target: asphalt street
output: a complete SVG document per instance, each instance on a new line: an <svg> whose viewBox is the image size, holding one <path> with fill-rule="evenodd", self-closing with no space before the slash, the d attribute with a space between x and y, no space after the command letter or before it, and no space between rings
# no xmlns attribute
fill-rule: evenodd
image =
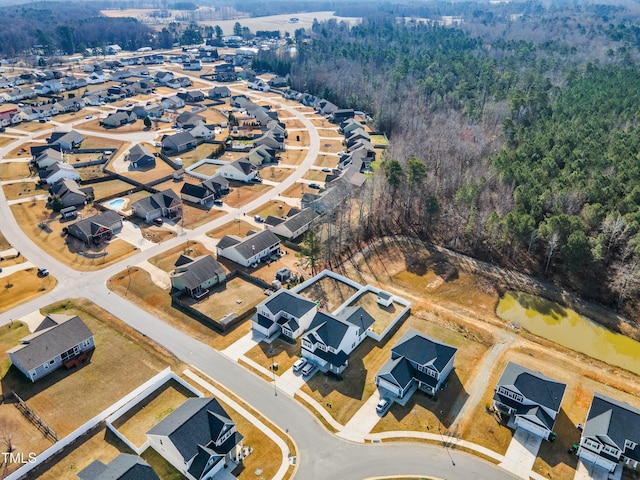
<svg viewBox="0 0 640 480"><path fill-rule="evenodd" d="M290 435L296 444L298 456L296 478L318 480L355 480L382 475L412 474L433 476L446 479L472 480L481 479L504 480L516 478L499 468L475 456L458 451L448 451L438 445L400 443L387 443L372 445L357 444L343 440L328 432L309 411L292 398L282 393L276 396L271 385L218 352L174 328L123 298L111 293L105 285L108 278L132 265L148 259L222 225L274 198L302 177L313 163L319 152L320 139L317 131L310 121L292 107L280 106L300 119L310 132L310 145L303 163L279 185L254 201L207 224L150 248L99 271L91 272L79 272L52 258L32 242L16 222L0 188L0 227L7 240L35 265L47 267L59 283L54 290L34 300L0 314L0 325L19 318L55 301L75 297L86 297L152 339L183 361L199 369L247 402ZM6 148L0 150L0 155L6 152ZM95 135L94 131L84 134Z"/></svg>

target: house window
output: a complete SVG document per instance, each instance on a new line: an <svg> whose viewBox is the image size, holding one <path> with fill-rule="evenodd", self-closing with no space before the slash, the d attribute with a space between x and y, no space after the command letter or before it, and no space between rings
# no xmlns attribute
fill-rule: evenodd
<svg viewBox="0 0 640 480"><path fill-rule="evenodd" d="M604 445L604 451L612 455L613 456L617 456L619 453L618 449L607 445Z"/></svg>
<svg viewBox="0 0 640 480"><path fill-rule="evenodd" d="M320 343L318 343L317 347L322 351L326 351L326 347L327 348L324 344Z"/></svg>
<svg viewBox="0 0 640 480"><path fill-rule="evenodd" d="M638 444L630 440L625 440L625 449L629 449L632 450L636 448L637 445Z"/></svg>
<svg viewBox="0 0 640 480"><path fill-rule="evenodd" d="M590 447L598 451L600 451L601 447L601 444L590 439L586 439L584 442L586 446Z"/></svg>
<svg viewBox="0 0 640 480"><path fill-rule="evenodd" d="M303 339L302 342L303 346L307 348L311 348L312 346L310 341L306 339Z"/></svg>
<svg viewBox="0 0 640 480"><path fill-rule="evenodd" d="M36 370L31 370L29 373L31 377L35 377L36 375Z"/></svg>
<svg viewBox="0 0 640 480"><path fill-rule="evenodd" d="M498 394L505 396L516 401L520 403L522 403L524 399L522 395L518 394L507 389L502 386L498 388Z"/></svg>

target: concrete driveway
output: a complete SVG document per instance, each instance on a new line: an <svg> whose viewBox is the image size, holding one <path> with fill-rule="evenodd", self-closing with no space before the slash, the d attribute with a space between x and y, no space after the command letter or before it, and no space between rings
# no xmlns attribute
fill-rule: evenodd
<svg viewBox="0 0 640 480"><path fill-rule="evenodd" d="M595 466L590 463L586 463L579 459L576 469L576 473L573 480L608 480L608 472L603 468Z"/></svg>
<svg viewBox="0 0 640 480"><path fill-rule="evenodd" d="M499 466L524 479L529 479L536 458L542 441L542 437L529 433L519 427L515 433L505 455L505 461Z"/></svg>
<svg viewBox="0 0 640 480"><path fill-rule="evenodd" d="M359 442L363 442L365 438L377 424L381 417L376 410L376 406L380 399L380 394L377 389L371 396L353 416L344 427L345 428L336 435L345 439Z"/></svg>

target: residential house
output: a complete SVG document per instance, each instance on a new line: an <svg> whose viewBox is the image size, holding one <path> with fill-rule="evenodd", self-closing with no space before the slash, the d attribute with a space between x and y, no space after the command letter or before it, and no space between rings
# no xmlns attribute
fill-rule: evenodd
<svg viewBox="0 0 640 480"><path fill-rule="evenodd" d="M99 71L95 71L89 74L86 78L87 83L90 84L94 85L95 84L99 84L107 82L108 80L107 74L101 70Z"/></svg>
<svg viewBox="0 0 640 480"><path fill-rule="evenodd" d="M333 113L334 111L339 110L337 106L327 100L323 99L315 104L316 113L327 116Z"/></svg>
<svg viewBox="0 0 640 480"><path fill-rule="evenodd" d="M48 314L36 328L33 333L21 339L21 344L7 351L12 364L33 382L52 372L63 365L72 366L72 362L77 361L82 362L86 360L87 354L95 348L93 334L83 321L77 316L72 316L61 314Z"/></svg>
<svg viewBox="0 0 640 480"><path fill-rule="evenodd" d="M136 144L130 150L128 154L128 159L130 163L130 168L150 169L156 167L156 158L144 145Z"/></svg>
<svg viewBox="0 0 640 480"><path fill-rule="evenodd" d="M70 98L68 99L60 100L55 104L59 112L76 112L84 108L85 104L82 98Z"/></svg>
<svg viewBox="0 0 640 480"><path fill-rule="evenodd" d="M196 148L199 141L188 132L181 132L171 135L166 135L161 139L163 153L164 152L169 155L177 154Z"/></svg>
<svg viewBox="0 0 640 480"><path fill-rule="evenodd" d="M354 118L354 109L337 109L328 114L328 118L330 122L339 124L347 119Z"/></svg>
<svg viewBox="0 0 640 480"><path fill-rule="evenodd" d="M79 480L161 480L148 463L136 455L122 453L106 465L99 460L95 460L77 474Z"/></svg>
<svg viewBox="0 0 640 480"><path fill-rule="evenodd" d="M72 130L69 132L55 132L51 134L50 139L48 143L50 146L59 145L63 151L68 152L74 149L79 147L82 143L83 137L79 132Z"/></svg>
<svg viewBox="0 0 640 480"><path fill-rule="evenodd" d="M210 90L209 89L208 95L210 99L216 99L227 98L231 96L231 92L227 86L217 86Z"/></svg>
<svg viewBox="0 0 640 480"><path fill-rule="evenodd" d="M345 142L347 149L352 148L360 141L366 141L371 143L371 138L369 134L363 130L357 130L351 131L351 133L345 136Z"/></svg>
<svg viewBox="0 0 640 480"><path fill-rule="evenodd" d="M63 207L77 206L86 204L94 195L92 187L81 188L75 180L64 178L54 183L49 190L50 194L59 197Z"/></svg>
<svg viewBox="0 0 640 480"><path fill-rule="evenodd" d="M265 146L271 149L280 151L285 150L285 146L284 139L278 139L273 131L268 131L258 138L254 139L253 143L254 147Z"/></svg>
<svg viewBox="0 0 640 480"><path fill-rule="evenodd" d="M339 132L346 136L350 135L353 131L358 130L365 131L365 127L353 118L351 118L346 120L341 123L339 128Z"/></svg>
<svg viewBox="0 0 640 480"><path fill-rule="evenodd" d="M269 92L270 88L268 84L264 81L258 78L257 78L252 81L247 83L247 88L263 92Z"/></svg>
<svg viewBox="0 0 640 480"><path fill-rule="evenodd" d="M348 366L349 354L366 338L368 329L376 322L362 307L347 307L341 311L339 315L332 315L322 312L317 312L307 330L301 337L301 356L311 363L319 366L321 370L339 374Z"/></svg>
<svg viewBox="0 0 640 480"><path fill-rule="evenodd" d="M281 222L273 222L274 224L266 227L279 236L292 240L299 237L308 231L312 223L318 216L315 210L310 208L305 208Z"/></svg>
<svg viewBox="0 0 640 480"><path fill-rule="evenodd" d="M181 192L181 197L183 201L187 201L201 205L205 205L221 197L229 192L229 184L227 180L219 175L216 175L212 178L204 181L199 185L187 183L184 183Z"/></svg>
<svg viewBox="0 0 640 480"><path fill-rule="evenodd" d="M215 478L216 474L233 463L241 461L242 443L243 436L236 430L236 424L229 416L216 399L208 398L189 398L182 405L172 412L146 434L150 446L189 480L209 480Z"/></svg>
<svg viewBox="0 0 640 480"><path fill-rule="evenodd" d="M172 189L167 189L161 192L158 192L150 196L134 202L131 206L133 213L147 222L149 222L156 218L163 217L170 219L178 217L182 214L182 201Z"/></svg>
<svg viewBox="0 0 640 480"><path fill-rule="evenodd" d="M60 162L56 162L43 170L40 170L38 173L40 180L46 182L49 186L64 178L75 180L80 180L80 174L74 167L68 164Z"/></svg>
<svg viewBox="0 0 640 480"><path fill-rule="evenodd" d="M202 70L202 65L200 61L196 60L195 60L183 64L183 69L189 71L198 71Z"/></svg>
<svg viewBox="0 0 640 480"><path fill-rule="evenodd" d="M184 107L185 103L183 99L177 96L167 97L161 99L161 106L168 110L176 110Z"/></svg>
<svg viewBox="0 0 640 480"><path fill-rule="evenodd" d="M216 249L217 256L227 258L243 266L248 267L256 264L264 259L268 259L280 252L280 241L277 236L267 229L258 233L250 232L244 239L234 236L228 235L222 238L217 244Z"/></svg>
<svg viewBox="0 0 640 480"><path fill-rule="evenodd" d="M184 88L188 87L192 85L192 81L187 77L178 77L180 78L176 78L169 80L166 84L166 86L173 89L177 89Z"/></svg>
<svg viewBox="0 0 640 480"><path fill-rule="evenodd" d="M619 465L636 471L640 463L640 410L622 402L607 397L595 392L583 429L579 448L577 455L584 461L613 473Z"/></svg>
<svg viewBox="0 0 640 480"><path fill-rule="evenodd" d="M279 76L276 76L268 81L268 85L272 88L283 88L287 87L288 83L288 82L287 78Z"/></svg>
<svg viewBox="0 0 640 480"><path fill-rule="evenodd" d="M226 279L226 271L223 266L219 263L210 255L204 255L194 258L184 255L180 255L174 266L175 270L170 276L171 284L173 289L183 292L195 298L199 298L209 292L208 288L221 283Z"/></svg>
<svg viewBox="0 0 640 480"><path fill-rule="evenodd" d="M86 243L98 243L104 240L110 240L114 234L118 233L122 228L122 217L116 212L112 210L107 211L79 221L67 227L68 233L78 239Z"/></svg>
<svg viewBox="0 0 640 480"><path fill-rule="evenodd" d="M160 118L163 116L164 112L164 108L160 105L154 105L146 108L147 113L149 117L155 119Z"/></svg>
<svg viewBox="0 0 640 480"><path fill-rule="evenodd" d="M202 139L206 141L212 140L215 136L214 130L202 123L190 128L189 132L193 137Z"/></svg>
<svg viewBox="0 0 640 480"><path fill-rule="evenodd" d="M117 128L127 124L136 122L138 117L134 112L121 110L110 114L102 121L102 125L106 128Z"/></svg>
<svg viewBox="0 0 640 480"><path fill-rule="evenodd" d="M201 102L205 100L205 96L203 92L199 90L190 90L192 91L178 93L177 96L183 99L187 103L191 104Z"/></svg>
<svg viewBox="0 0 640 480"><path fill-rule="evenodd" d="M520 428L548 440L553 430L556 418L560 410L563 397L566 389L566 385L515 363L509 361L495 389L495 394L493 398L493 406L499 411L510 416L509 425L513 428Z"/></svg>
<svg viewBox="0 0 640 480"><path fill-rule="evenodd" d="M158 71L154 77L154 81L158 84L161 85L165 85L170 81L174 79L174 75L172 72L164 71L160 71L159 73Z"/></svg>
<svg viewBox="0 0 640 480"><path fill-rule="evenodd" d="M222 176L227 179L249 183L258 176L258 169L250 162L246 159L241 158L233 162L223 165L218 169L217 174Z"/></svg>
<svg viewBox="0 0 640 480"><path fill-rule="evenodd" d="M252 318L252 330L270 339L282 334L292 339L298 337L309 328L318 308L317 304L298 294L286 289L281 289L256 306L257 312Z"/></svg>
<svg viewBox="0 0 640 480"><path fill-rule="evenodd" d="M261 145L256 147L249 151L246 157L252 164L256 166L260 166L266 163L271 163L276 162L276 151L266 145Z"/></svg>
<svg viewBox="0 0 640 480"><path fill-rule="evenodd" d="M59 148L61 147L45 147L38 155L34 157L33 163L37 165L38 169L45 169L50 167L54 164L63 161L63 155Z"/></svg>
<svg viewBox="0 0 640 480"><path fill-rule="evenodd" d="M181 128L188 129L195 127L195 126L204 124L207 120L205 118L196 114L189 112L184 112L179 115L176 119L176 125Z"/></svg>
<svg viewBox="0 0 640 480"><path fill-rule="evenodd" d="M401 399L410 397L416 389L422 390L432 396L436 394L447 379L454 366L454 360L457 349L427 336L413 329L409 329L391 350L391 358L382 367L376 375L376 384L379 389L390 392L394 396Z"/></svg>

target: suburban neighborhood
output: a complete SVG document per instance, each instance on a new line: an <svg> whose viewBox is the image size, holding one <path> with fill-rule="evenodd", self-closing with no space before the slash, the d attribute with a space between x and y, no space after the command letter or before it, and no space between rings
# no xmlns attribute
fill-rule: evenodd
<svg viewBox="0 0 640 480"><path fill-rule="evenodd" d="M230 47L213 62L201 51L124 52L115 45L103 61L93 57L54 71L23 67L3 71L0 92L0 281L0 341L6 352L0 410L0 441L12 455L34 461L3 463L3 479L178 479L201 480L320 478L378 478L393 474L424 478L560 479L633 479L640 468L640 370L558 346L495 313L503 294L480 281L485 267L453 251L437 251L403 238L372 242L336 266L313 254L314 236L326 237L339 221L331 215L331 203L349 200L383 164L387 140L366 114L290 88L286 76L250 70L252 52ZM349 462L371 465L366 475L350 471Z"/></svg>

